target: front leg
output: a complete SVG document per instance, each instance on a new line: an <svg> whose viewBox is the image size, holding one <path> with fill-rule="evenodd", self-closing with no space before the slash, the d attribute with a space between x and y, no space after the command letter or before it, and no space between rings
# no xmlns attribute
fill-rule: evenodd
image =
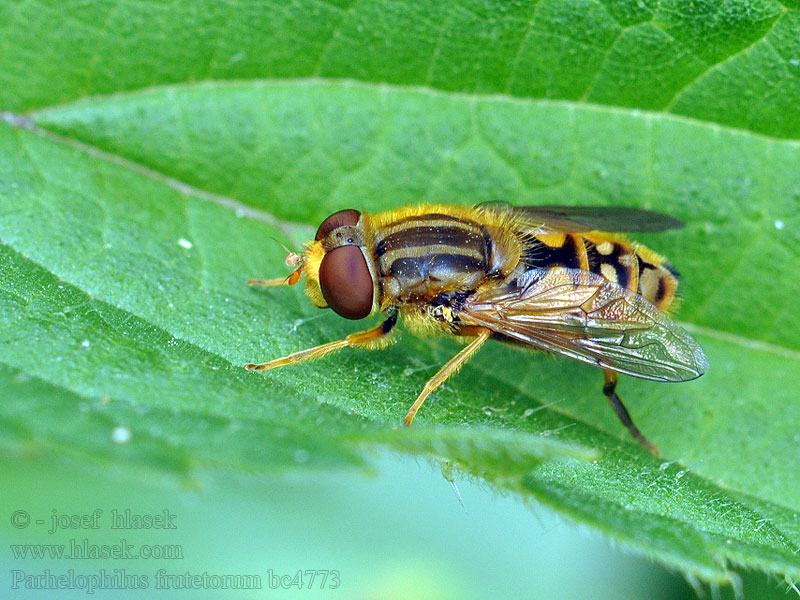
<svg viewBox="0 0 800 600"><path fill-rule="evenodd" d="M247 363L244 368L248 370L267 370L307 360L316 359L343 348L348 347L360 347L368 349L379 349L385 347L389 340L388 335L393 329L397 321L397 312L392 312L383 323L376 327L365 331L349 335L345 339L325 344L264 363L260 364Z"/></svg>

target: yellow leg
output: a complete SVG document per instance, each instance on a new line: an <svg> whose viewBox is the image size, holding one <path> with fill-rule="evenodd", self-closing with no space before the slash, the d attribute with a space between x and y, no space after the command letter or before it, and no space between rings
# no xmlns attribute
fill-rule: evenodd
<svg viewBox="0 0 800 600"><path fill-rule="evenodd" d="M298 281L302 272L302 266L285 277L272 279L263 279L253 278L247 281L247 285L251 287L265 287L282 286L286 285L291 286L295 285Z"/></svg>
<svg viewBox="0 0 800 600"><path fill-rule="evenodd" d="M409 409L403 421L406 426L411 424L417 412L429 394L435 390L461 367L481 346L492 335L489 329L478 328L474 335L478 336L449 361L426 383L421 392L413 404Z"/></svg>
<svg viewBox="0 0 800 600"><path fill-rule="evenodd" d="M282 286L287 284L287 277L280 277L282 278L268 279L263 279L253 278L247 281L247 285L250 287L263 287Z"/></svg>
<svg viewBox="0 0 800 600"><path fill-rule="evenodd" d="M345 339L325 344L261 364L247 364L244 368L248 370L267 370L307 360L319 358L337 350L347 347L371 347L387 336L396 322L396 315L389 317L385 322L374 328L347 336Z"/></svg>

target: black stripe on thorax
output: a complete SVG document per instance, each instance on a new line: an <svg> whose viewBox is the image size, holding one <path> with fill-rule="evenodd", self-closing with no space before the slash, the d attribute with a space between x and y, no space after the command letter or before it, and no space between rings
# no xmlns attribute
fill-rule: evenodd
<svg viewBox="0 0 800 600"><path fill-rule="evenodd" d="M436 245L448 245L462 248L466 250L475 250L485 257L484 240L479 228L472 226L447 225L409 226L386 236L377 243L376 252L379 257L390 251L407 248Z"/></svg>
<svg viewBox="0 0 800 600"><path fill-rule="evenodd" d="M388 269L388 274L403 280L424 279L429 278L441 280L460 273L471 273L484 271L486 267L485 262L466 255L446 253L424 255L416 257L405 257L394 259Z"/></svg>

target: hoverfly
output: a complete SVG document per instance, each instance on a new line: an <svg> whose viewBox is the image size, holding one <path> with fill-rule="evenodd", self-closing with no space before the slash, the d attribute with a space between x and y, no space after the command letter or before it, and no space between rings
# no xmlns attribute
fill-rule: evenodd
<svg viewBox="0 0 800 600"><path fill-rule="evenodd" d="M655 232L684 226L681 221L660 213L630 208L519 206L491 202L470 208L442 205L422 205L369 214L350 209L336 212L324 220L301 256L289 253L286 265L298 266L286 279L250 280L250 285L293 285L305 274L307 295L316 306L329 307L346 319L362 319L378 311L386 315L382 324L339 340L261 364L246 364L248 370L265 370L320 357L345 347L380 349L392 342L398 318L415 335L445 334L467 344L427 382L403 420L409 426L424 400L475 353L489 338L556 353L604 370L603 392L623 425L640 444L653 454L658 451L639 431L616 393L617 373L658 381L673 382L693 380L706 372L708 362L701 348L689 334L669 319L666 312L674 302L678 282L677 273L656 253L623 237L619 232Z"/></svg>

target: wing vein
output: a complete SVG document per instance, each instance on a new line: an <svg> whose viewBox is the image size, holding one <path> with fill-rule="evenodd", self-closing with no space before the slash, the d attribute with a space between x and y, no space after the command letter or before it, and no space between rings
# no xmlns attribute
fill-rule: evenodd
<svg viewBox="0 0 800 600"><path fill-rule="evenodd" d="M520 343L566 356L587 364L641 378L663 381L686 381L700 376L707 368L707 360L701 348L693 338L643 297L593 273L576 269L554 268L549 270L533 268L518 278L515 286L506 286L471 296L464 305L460 317L464 323L486 327L501 336Z"/></svg>

